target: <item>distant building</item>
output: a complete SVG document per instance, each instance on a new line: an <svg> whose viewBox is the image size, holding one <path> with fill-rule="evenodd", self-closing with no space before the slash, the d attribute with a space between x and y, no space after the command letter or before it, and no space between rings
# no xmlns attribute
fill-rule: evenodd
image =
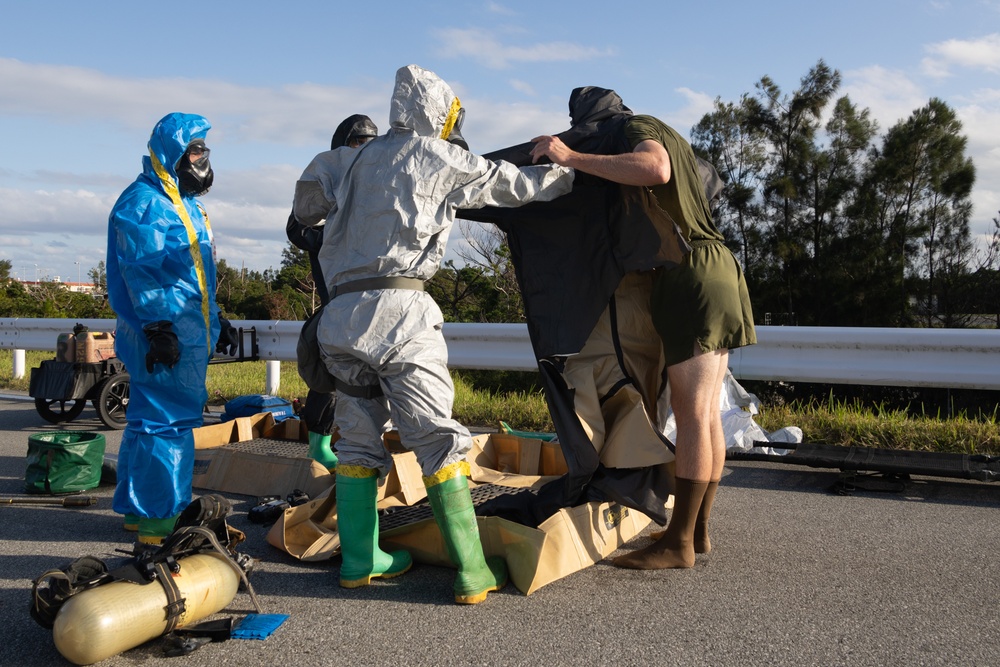
<svg viewBox="0 0 1000 667"><path fill-rule="evenodd" d="M52 283L60 283L66 289L71 292L90 294L95 293L95 287L93 283L73 282L61 281L59 276L56 276L51 280L38 281L26 280L17 281L27 288L29 287Z"/></svg>
<svg viewBox="0 0 1000 667"><path fill-rule="evenodd" d="M65 282L64 284L69 291L90 294L94 293L95 287L93 283Z"/></svg>

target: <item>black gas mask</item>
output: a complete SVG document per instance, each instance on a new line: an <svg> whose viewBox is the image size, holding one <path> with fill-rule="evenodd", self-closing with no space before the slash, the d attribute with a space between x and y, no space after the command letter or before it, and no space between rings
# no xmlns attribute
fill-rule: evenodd
<svg viewBox="0 0 1000 667"><path fill-rule="evenodd" d="M184 154L178 163L176 169L179 182L178 186L181 193L187 196L202 196L208 192L214 180L214 176L209 159L210 151L206 146L203 139L195 139L190 142Z"/></svg>
<svg viewBox="0 0 1000 667"><path fill-rule="evenodd" d="M342 121L333 135L331 142L331 150L344 146L350 146L354 143L361 145L374 138L378 135L377 127L367 115L355 114Z"/></svg>
<svg viewBox="0 0 1000 667"><path fill-rule="evenodd" d="M455 122L446 140L447 142L461 147L469 151L469 147L461 132L461 128L463 124L465 115L465 108L461 107L457 113Z"/></svg>

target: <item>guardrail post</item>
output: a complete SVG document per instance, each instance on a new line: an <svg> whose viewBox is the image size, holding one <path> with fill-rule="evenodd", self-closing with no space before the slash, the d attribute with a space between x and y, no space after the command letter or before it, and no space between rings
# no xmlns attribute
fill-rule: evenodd
<svg viewBox="0 0 1000 667"><path fill-rule="evenodd" d="M267 360L266 365L265 394L270 395L277 395L280 387L280 373L281 361Z"/></svg>
<svg viewBox="0 0 1000 667"><path fill-rule="evenodd" d="M13 352L13 362L12 375L14 379L21 379L25 377L26 371L26 357L25 350L21 349L15 349Z"/></svg>

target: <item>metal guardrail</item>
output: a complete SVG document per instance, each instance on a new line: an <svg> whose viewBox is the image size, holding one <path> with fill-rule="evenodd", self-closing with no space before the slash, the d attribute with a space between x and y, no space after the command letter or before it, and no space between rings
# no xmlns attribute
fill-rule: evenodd
<svg viewBox="0 0 1000 667"><path fill-rule="evenodd" d="M731 351L729 366L737 379L864 385L958 388L1000 390L1000 330L855 328L761 326L757 327L758 345ZM448 323L442 328L449 348L449 364L454 368L512 370L537 370L526 325ZM0 320L0 348L19 350L54 350L58 334L71 331L77 321L93 331L113 331L116 320L104 319L79 320L19 318ZM296 346L302 321L232 321L235 327L256 328L260 358L268 362L267 379L268 394L276 391L281 362L296 360Z"/></svg>

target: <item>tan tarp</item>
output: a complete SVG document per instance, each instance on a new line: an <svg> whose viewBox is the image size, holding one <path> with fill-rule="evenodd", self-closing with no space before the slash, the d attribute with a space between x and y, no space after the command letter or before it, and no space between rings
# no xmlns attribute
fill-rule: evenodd
<svg viewBox="0 0 1000 667"><path fill-rule="evenodd" d="M335 477L308 456L307 432L298 420L290 419L277 424L268 412L219 424L195 429L196 455L195 487L247 495L285 495L298 488L313 498L310 502L286 510L267 534L269 544L303 561L327 560L340 552L334 489ZM513 584L526 595L541 587L600 561L643 530L651 522L644 514L614 503L593 502L559 511L535 529L498 517L478 517L480 534L485 553L505 558ZM471 485L492 484L516 488L537 488L565 473L566 464L558 444L509 434L498 433L475 436L468 456ZM384 444L392 454L394 465L389 475L379 483L378 509L409 506L424 500L426 493L415 455L401 448L397 434L388 433ZM435 520L427 519L382 532L379 539L383 548L406 548L418 563L452 566ZM251 447L256 439L283 440L289 445L279 454Z"/></svg>
<svg viewBox="0 0 1000 667"><path fill-rule="evenodd" d="M528 595L544 585L598 562L643 530L650 522L645 515L617 504L595 502L559 511L535 529L496 517L478 517L481 540L486 554L502 556L507 562L511 580L520 591ZM565 473L566 467L558 444L506 434L488 434L475 437L468 458L471 470L470 485L494 484L516 488L539 487ZM336 530L336 507L332 497L328 496L285 511L266 536L270 544L303 561L325 560L339 553L339 537ZM401 548L409 550L415 561L427 564L451 566L439 529L432 518L380 533L382 548ZM420 469L411 453L394 453L394 471L399 488L422 485ZM403 495L383 494L378 504L379 509L399 505Z"/></svg>

